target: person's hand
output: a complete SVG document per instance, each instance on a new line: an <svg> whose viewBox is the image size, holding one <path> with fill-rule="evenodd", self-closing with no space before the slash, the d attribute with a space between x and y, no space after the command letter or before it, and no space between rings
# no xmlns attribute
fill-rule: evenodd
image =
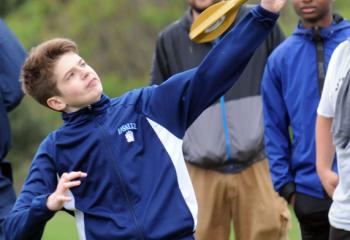
<svg viewBox="0 0 350 240"><path fill-rule="evenodd" d="M332 198L334 191L337 185L338 185L339 179L338 175L334 172L330 170L324 170L326 171L319 172L319 175L323 186L328 195Z"/></svg>
<svg viewBox="0 0 350 240"><path fill-rule="evenodd" d="M284 5L286 4L287 0L261 0L261 6L265 9L271 12L277 13L280 12Z"/></svg>
<svg viewBox="0 0 350 240"><path fill-rule="evenodd" d="M67 196L66 191L67 190L73 187L79 186L81 183L81 181L76 179L88 176L87 175L87 174L81 171L77 172L63 173L57 185L57 187L55 191L49 196L46 203L48 208L49 209L53 211L57 211L63 208L65 202L68 202L72 200L71 197Z"/></svg>

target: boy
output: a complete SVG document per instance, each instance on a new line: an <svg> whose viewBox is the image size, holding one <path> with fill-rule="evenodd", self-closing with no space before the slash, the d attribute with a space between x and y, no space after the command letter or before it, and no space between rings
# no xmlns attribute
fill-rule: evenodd
<svg viewBox="0 0 350 240"><path fill-rule="evenodd" d="M269 161L272 180L276 191L291 204L300 225L302 240L328 240L330 227L328 219L328 213L332 201L325 193L316 171L316 157L315 134L316 110L319 103L324 80L324 75L327 70L330 58L336 46L350 36L350 22L333 12L334 0L293 0L292 3L296 13L301 18L292 35L287 38L270 56L266 66L262 83L263 108L265 129L265 146ZM290 128L293 133L292 141L290 135Z"/></svg>
<svg viewBox="0 0 350 240"><path fill-rule="evenodd" d="M347 39L336 48L331 58L320 102L317 111L316 136L317 158L317 171L321 181L327 193L333 200L328 216L331 225L330 230L329 240L350 239L350 212L348 211L350 204L350 190L349 165L350 153L349 142L350 138L349 121L349 102L350 60L350 39ZM332 169L335 152L338 169L337 173Z"/></svg>
<svg viewBox="0 0 350 240"><path fill-rule="evenodd" d="M102 87L98 75L77 53L77 47L72 41L65 39L56 39L43 43L32 51L23 68L24 89L40 103L54 110L62 112L64 122L63 126L49 135L41 144L35 157L28 177L17 201L5 224L6 235L8 239L40 239L46 223L57 211L63 208L74 212L76 219L80 239L192 239L196 224L197 205L192 187L183 158L181 146L183 136L187 128L204 109L220 97L237 79L255 50L265 38L273 26L277 18L277 14L287 0L262 0L261 6L254 8L250 14L217 45L199 67L174 76L164 84L132 91L116 99L110 99L102 93Z"/></svg>

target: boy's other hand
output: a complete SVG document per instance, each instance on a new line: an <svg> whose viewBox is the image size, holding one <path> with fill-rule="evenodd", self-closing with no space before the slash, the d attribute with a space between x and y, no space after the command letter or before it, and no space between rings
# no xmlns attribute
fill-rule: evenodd
<svg viewBox="0 0 350 240"><path fill-rule="evenodd" d="M52 211L57 211L63 208L64 204L72 200L71 197L67 196L66 191L73 187L79 186L81 183L81 181L76 179L88 176L86 175L88 174L80 171L78 172L74 172L67 173L63 173L60 179L59 180L56 190L49 196L46 203L48 208Z"/></svg>
<svg viewBox="0 0 350 240"><path fill-rule="evenodd" d="M324 188L331 199L337 186L339 182L339 178L337 174L331 170L324 170L326 171L318 172L318 173Z"/></svg>
<svg viewBox="0 0 350 240"><path fill-rule="evenodd" d="M265 9L271 12L277 13L280 12L284 5L286 4L287 0L261 0L261 6Z"/></svg>

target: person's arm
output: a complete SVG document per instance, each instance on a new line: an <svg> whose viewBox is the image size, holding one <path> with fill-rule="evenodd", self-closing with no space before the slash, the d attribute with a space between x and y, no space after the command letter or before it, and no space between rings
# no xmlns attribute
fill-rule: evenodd
<svg viewBox="0 0 350 240"><path fill-rule="evenodd" d="M31 240L41 239L46 222L51 219L55 212L49 210L46 205L47 198L54 190L57 183L57 174L55 169L55 165L52 158L49 153L49 144L47 138L40 146L34 159L27 178L12 210L5 220L4 227L5 238L9 240L20 239L22 240L27 239L33 239Z"/></svg>
<svg viewBox="0 0 350 240"><path fill-rule="evenodd" d="M284 102L282 86L280 75L281 75L278 63L279 60L275 60L275 55L271 56L265 68L262 84L263 113L265 130L264 132L265 148L269 162L271 175L275 190L289 202L295 190L294 178L293 177L290 168L290 164L291 144L289 130L290 121L287 109Z"/></svg>
<svg viewBox="0 0 350 240"><path fill-rule="evenodd" d="M20 194L12 210L9 214L5 221L4 228L6 239L11 240L19 239L24 240L32 240L41 239L46 223L52 218L56 211L62 209L64 203L70 201L70 197L66 195L66 191L73 187L80 185L80 180L76 180L77 178L86 177L85 173L79 172L63 173L58 182L57 181L58 173L57 173L54 161L50 155L50 141L47 139L40 147L34 159L28 176Z"/></svg>
<svg viewBox="0 0 350 240"><path fill-rule="evenodd" d="M339 180L337 175L332 169L335 150L332 140L332 136L331 129L333 118L329 118L321 116L322 115L317 115L316 128L316 158L317 156L316 164L317 172L324 187L328 195L332 197Z"/></svg>
<svg viewBox="0 0 350 240"><path fill-rule="evenodd" d="M215 101L234 84L241 74L256 49L266 38L276 21L278 15L268 11L258 5L213 48L199 66L199 67L173 76L162 84L149 90L149 96L145 112L151 118L155 121L164 126L177 136L182 138L185 131L199 115L201 112Z"/></svg>
<svg viewBox="0 0 350 240"><path fill-rule="evenodd" d="M337 47L333 53L329 63L320 101L317 111L316 130L316 169L325 190L331 198L338 183L338 178L337 173L333 171L333 166L335 150L332 133L332 126L334 114L334 107L331 100L336 96L331 97L330 93L334 92L334 88L338 80L342 78L342 72L343 64L347 64L347 58L349 50L348 43L344 42Z"/></svg>
<svg viewBox="0 0 350 240"><path fill-rule="evenodd" d="M19 79L20 71L22 65L25 59L26 54L22 46L19 42L15 36L5 24L0 20L0 92L1 96L0 97L4 103L7 111L9 112L19 104L23 96L23 92L22 92Z"/></svg>
<svg viewBox="0 0 350 240"><path fill-rule="evenodd" d="M156 43L156 47L153 56L151 71L150 78L150 85L154 85L155 84L159 85L160 84L170 77L168 64L167 55L166 49L164 45L164 37L163 33L161 33L158 38Z"/></svg>

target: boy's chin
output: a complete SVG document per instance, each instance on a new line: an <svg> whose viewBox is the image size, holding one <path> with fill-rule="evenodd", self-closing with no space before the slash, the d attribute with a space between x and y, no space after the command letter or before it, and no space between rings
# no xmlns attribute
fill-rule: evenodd
<svg viewBox="0 0 350 240"><path fill-rule="evenodd" d="M90 105L95 103L99 101L100 100L102 96L102 92L97 94L95 95L97 96L92 97L90 101L86 103L86 105Z"/></svg>
<svg viewBox="0 0 350 240"><path fill-rule="evenodd" d="M103 93L103 91L102 87L98 88L92 90L94 91L92 91L88 94L88 98L91 102L89 103L93 103L100 100Z"/></svg>
<svg viewBox="0 0 350 240"><path fill-rule="evenodd" d="M102 96L102 94L100 95L99 96L95 101L94 103L98 102L101 98Z"/></svg>

